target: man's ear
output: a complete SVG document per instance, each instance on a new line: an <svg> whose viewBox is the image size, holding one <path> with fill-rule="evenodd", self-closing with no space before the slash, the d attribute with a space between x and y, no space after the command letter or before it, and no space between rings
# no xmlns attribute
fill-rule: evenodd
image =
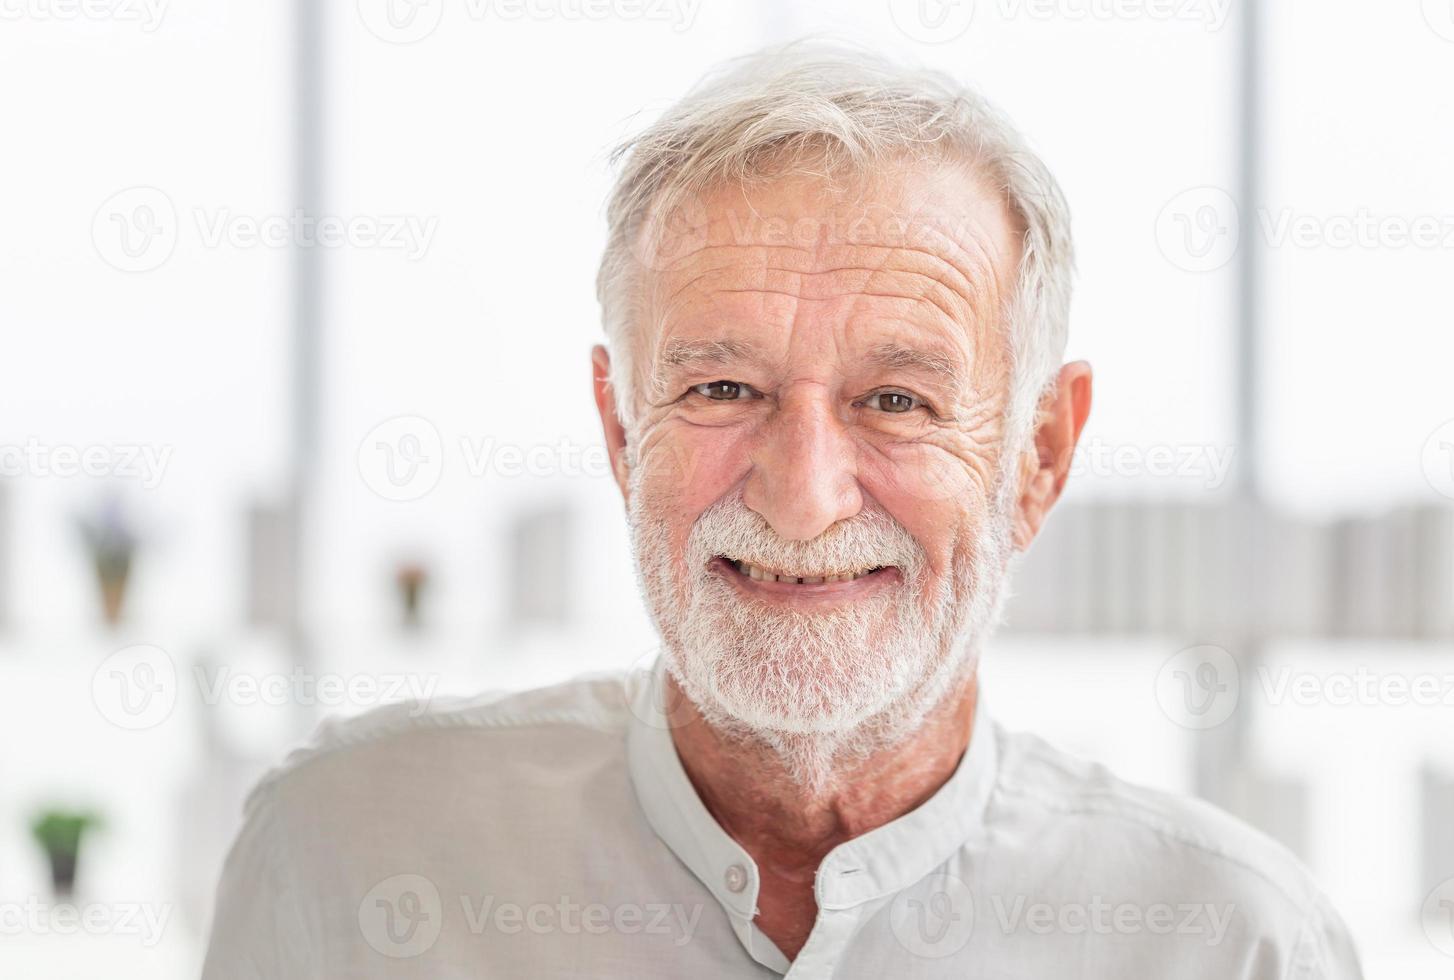
<svg viewBox="0 0 1454 980"><path fill-rule="evenodd" d="M1040 405L1032 452L1026 452L1020 466L1020 500L1014 528L1014 545L1020 551L1027 549L1040 530L1050 510L1060 496L1069 475L1075 449L1090 411L1092 398L1092 371L1088 362L1078 361L1062 366L1052 391L1046 394Z"/></svg>
<svg viewBox="0 0 1454 980"><path fill-rule="evenodd" d="M626 451L626 433L618 414L616 406L616 393L610 382L610 354L603 345L595 345L592 350L592 380L595 399L601 419L606 447L611 463L613 475L624 498L629 499L629 468Z"/></svg>

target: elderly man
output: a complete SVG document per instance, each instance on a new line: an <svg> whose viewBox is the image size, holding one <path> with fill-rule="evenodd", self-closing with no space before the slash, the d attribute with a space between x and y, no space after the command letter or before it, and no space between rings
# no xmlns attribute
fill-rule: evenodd
<svg viewBox="0 0 1454 980"><path fill-rule="evenodd" d="M989 720L976 679L977 661L996 621L1012 556L1030 545L1062 490L1092 396L1088 365L1063 364L1072 258L1066 207L1053 179L999 113L947 78L829 49L794 45L730 64L624 148L599 284L609 347L593 351L594 392L629 521L643 590L664 644L657 668L643 675L586 679L531 693L371 714L326 728L256 789L223 878L206 977L865 977L1346 978L1360 973L1343 926L1301 866L1281 847L1205 804L1136 787Z"/></svg>

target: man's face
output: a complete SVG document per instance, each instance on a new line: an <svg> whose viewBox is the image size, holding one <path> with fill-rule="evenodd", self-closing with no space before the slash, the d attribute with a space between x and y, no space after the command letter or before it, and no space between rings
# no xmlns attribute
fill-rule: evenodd
<svg viewBox="0 0 1454 980"><path fill-rule="evenodd" d="M638 564L676 679L710 720L790 735L833 735L925 711L962 672L971 636L992 618L1009 549L1002 438L1010 368L1004 318L1020 255L1016 228L999 196L975 176L948 166L929 170L908 169L836 189L817 179L797 178L715 192L688 204L671 259L642 286L647 303L637 347L642 389L628 497Z"/></svg>

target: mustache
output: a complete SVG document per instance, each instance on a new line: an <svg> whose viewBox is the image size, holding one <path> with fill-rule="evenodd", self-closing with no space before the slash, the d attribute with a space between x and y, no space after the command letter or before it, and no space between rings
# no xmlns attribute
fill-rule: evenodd
<svg viewBox="0 0 1454 980"><path fill-rule="evenodd" d="M811 575L844 573L875 567L897 567L907 579L927 565L927 553L906 528L880 507L866 502L865 508L853 516L839 521L811 540L788 540L779 536L764 517L746 506L740 491L715 502L697 518L686 545L690 567L700 569L718 555L791 574Z"/></svg>

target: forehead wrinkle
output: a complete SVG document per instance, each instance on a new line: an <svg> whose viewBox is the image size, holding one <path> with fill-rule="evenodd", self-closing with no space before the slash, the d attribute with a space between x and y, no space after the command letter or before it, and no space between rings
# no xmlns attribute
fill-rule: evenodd
<svg viewBox="0 0 1454 980"><path fill-rule="evenodd" d="M748 272L766 271L801 272L805 270L763 266L758 257L765 257L768 252L777 250L807 254L809 250L798 246L757 244L727 243L705 246L691 253L691 259L699 257L710 258L715 253L724 251L733 252L747 251L746 256L735 261L719 265L712 265L695 273L678 285L666 299L668 303L675 301L683 293L705 278L714 275L731 273L735 271Z"/></svg>
<svg viewBox="0 0 1454 980"><path fill-rule="evenodd" d="M972 290L973 296L958 291L948 277L914 268L854 264L814 270L810 272L773 266L751 268L752 277L758 280L754 285L738 287L701 287L701 281L715 274L730 274L731 269L716 269L698 275L674 292L674 299L691 286L699 286L704 294L734 295L752 293L781 296L806 301L824 301L850 295L929 303L952 324L969 327L977 311L976 297L983 290ZM831 285L816 286L822 276L855 273L862 273L858 281L836 288ZM797 277L804 286L814 285L797 291L771 285L767 281L775 274ZM896 277L922 281L922 288L890 291Z"/></svg>

